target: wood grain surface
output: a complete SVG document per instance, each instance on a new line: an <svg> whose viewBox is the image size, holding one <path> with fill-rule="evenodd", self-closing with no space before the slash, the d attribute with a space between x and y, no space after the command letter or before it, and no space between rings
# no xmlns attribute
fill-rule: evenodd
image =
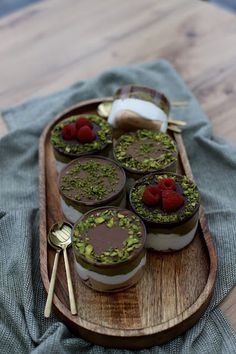
<svg viewBox="0 0 236 354"><path fill-rule="evenodd" d="M137 285L125 291L113 294L95 292L81 282L75 272L75 267L72 267L72 277L75 288L78 316L72 316L69 310L68 293L63 262L61 256L57 273L57 279L53 303L59 316L74 332L95 343L107 346L131 348L141 348L163 343L182 333L192 326L202 314L208 304L214 289L217 264L217 259L214 247L202 209L200 215L200 223L194 241L187 247L180 251L166 254L149 251L144 275ZM50 138L50 132L55 122L51 122L45 129L40 141L39 155L40 167L40 262L42 279L45 287L48 291L55 253L47 244L47 235L52 225L63 218L58 187L58 174ZM85 113L96 113L97 106L102 101L97 99L83 103L57 117L56 122L70 116ZM191 170L181 136L176 133L175 138L178 145L179 156L178 165L178 172L192 178ZM74 259L72 250L69 251L70 264L74 266Z"/></svg>
<svg viewBox="0 0 236 354"><path fill-rule="evenodd" d="M0 108L12 106L33 96L44 95L63 88L79 80L93 77L101 71L117 65L123 65L161 58L165 58L173 64L196 96L213 125L213 132L236 144L236 107L235 103L236 81L236 19L235 15L206 2L190 0L174 0L170 1L160 0L129 0L118 3L114 0L104 0L99 2L95 0L78 1L74 0L49 0L43 1L0 20L0 55L1 59L0 72ZM236 331L236 287L220 306ZM0 132L2 136L6 131L4 124L0 122Z"/></svg>

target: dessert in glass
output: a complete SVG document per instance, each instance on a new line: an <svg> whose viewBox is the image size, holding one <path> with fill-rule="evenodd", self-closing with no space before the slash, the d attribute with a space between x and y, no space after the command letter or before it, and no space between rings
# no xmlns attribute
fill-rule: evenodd
<svg viewBox="0 0 236 354"><path fill-rule="evenodd" d="M130 192L130 204L131 208L137 215L141 217L144 222L147 229L147 247L159 251L169 251L180 250L189 244L195 236L198 224L199 214L199 194L196 184L185 176L171 173L165 174L158 174L154 173L146 176L137 181Z"/></svg>
<svg viewBox="0 0 236 354"><path fill-rule="evenodd" d="M73 229L72 244L76 262L75 267L80 278L86 285L95 290L106 292L112 292L121 291L130 287L138 282L142 275L146 261L146 251L145 247L146 233L145 227L141 219L131 211L126 209L111 206L99 208L89 211L76 222Z"/></svg>
<svg viewBox="0 0 236 354"><path fill-rule="evenodd" d="M134 182L134 181L146 174L153 172L159 172L163 171L176 172L177 160L177 147L173 139L168 134L156 131L152 131L145 129L141 129L134 132L124 134L118 139L116 144L113 149L114 158L124 169L126 173L128 181L127 180L128 191Z"/></svg>
<svg viewBox="0 0 236 354"><path fill-rule="evenodd" d="M61 205L65 218L69 221L73 223L83 214L91 209L106 205L125 206L126 200L125 186L126 182L126 178L124 170L116 162L104 157L98 156L82 156L66 165L60 173L59 178L59 190L61 198Z"/></svg>

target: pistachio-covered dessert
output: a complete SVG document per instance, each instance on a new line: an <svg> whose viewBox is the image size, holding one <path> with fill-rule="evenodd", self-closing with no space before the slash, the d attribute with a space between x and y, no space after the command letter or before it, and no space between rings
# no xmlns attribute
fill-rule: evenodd
<svg viewBox="0 0 236 354"><path fill-rule="evenodd" d="M94 114L86 114L82 116L72 116L58 122L53 128L51 132L51 140L56 158L60 161L67 162L82 155L85 155L97 153L105 153L108 147L112 142L112 130L110 125L102 118Z"/></svg>
<svg viewBox="0 0 236 354"><path fill-rule="evenodd" d="M118 140L113 152L116 160L125 169L127 176L130 179L129 184L130 185L137 179L143 175L152 172L167 171L176 172L177 158L177 146L171 137L164 133L143 129L137 131L134 133L128 133L121 136Z"/></svg>
<svg viewBox="0 0 236 354"><path fill-rule="evenodd" d="M98 156L83 156L70 162L61 172L59 176L59 189L61 197L61 206L66 219L73 223L83 214L89 210L100 206L107 205L125 206L125 187L126 177L123 169L115 162L107 158Z"/></svg>
<svg viewBox="0 0 236 354"><path fill-rule="evenodd" d="M170 173L166 174L160 174L152 173L137 181L130 192L130 204L133 211L142 218L147 228L147 247L157 250L162 251L178 250L184 247L192 241L195 235L198 223L199 211L199 193L196 185L185 176Z"/></svg>
<svg viewBox="0 0 236 354"><path fill-rule="evenodd" d="M76 269L80 277L85 284L94 289L100 291L108 291L110 292L123 290L133 285L140 279L146 260L146 253L144 245L146 238L145 226L139 217L129 210L115 207L104 207L91 210L83 216L75 223L73 231L73 240L72 244L76 260Z"/></svg>

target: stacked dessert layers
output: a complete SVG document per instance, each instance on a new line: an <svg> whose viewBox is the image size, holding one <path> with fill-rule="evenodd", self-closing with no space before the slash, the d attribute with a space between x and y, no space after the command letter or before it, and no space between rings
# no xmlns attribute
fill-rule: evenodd
<svg viewBox="0 0 236 354"><path fill-rule="evenodd" d="M91 288L101 291L112 291L123 290L135 284L141 278L146 260L146 252L145 248L146 234L145 226L139 217L129 210L115 207L104 207L91 210L82 216L79 221L75 223L73 234L73 244L76 261L76 269L81 279Z"/></svg>
<svg viewBox="0 0 236 354"><path fill-rule="evenodd" d="M105 119L95 114L84 114L86 115L67 117L55 124L52 130L51 138L56 160L63 161L64 165L59 175L59 189L61 197L61 206L66 219L74 224L73 233L73 248L76 260L76 268L81 280L93 289L100 291L120 291L135 284L142 275L146 259L146 248L162 251L178 250L188 245L194 237L198 223L199 195L196 185L186 177L176 174L178 154L176 144L168 134L157 131L143 129L123 134L115 143L112 138L112 128Z"/></svg>
<svg viewBox="0 0 236 354"><path fill-rule="evenodd" d="M166 174L157 174L153 173L146 176L136 182L130 193L130 205L134 212L144 220L148 234L146 247L161 251L166 251L179 250L188 245L193 239L195 235L198 223L199 201L199 194L196 185L185 176L170 173Z"/></svg>

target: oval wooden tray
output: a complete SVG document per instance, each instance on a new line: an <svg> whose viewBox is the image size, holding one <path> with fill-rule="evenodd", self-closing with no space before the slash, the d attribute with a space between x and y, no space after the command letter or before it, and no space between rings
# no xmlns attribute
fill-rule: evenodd
<svg viewBox="0 0 236 354"><path fill-rule="evenodd" d="M68 251L78 310L78 315L74 316L70 313L67 287L63 257L60 256L54 296L53 300L54 310L60 319L75 333L91 342L105 346L129 348L134 349L148 347L166 342L186 331L197 321L206 308L212 295L216 276L217 259L212 239L209 232L202 207L201 207L199 225L196 236L190 245L181 251L164 254L156 252L148 252L147 264L144 276L138 284L127 290L119 293L111 294L98 293L86 287L75 274L73 253L71 247ZM40 257L41 275L45 289L48 291L55 251L50 248L47 243L47 234L50 226L63 218L57 184L58 175L55 166L55 161L50 140L50 131L55 122L71 115L95 112L99 103L110 98L86 101L63 113L45 128L40 140L39 154L40 164ZM179 153L178 172L193 178L181 136L175 133L174 138L178 144Z"/></svg>

